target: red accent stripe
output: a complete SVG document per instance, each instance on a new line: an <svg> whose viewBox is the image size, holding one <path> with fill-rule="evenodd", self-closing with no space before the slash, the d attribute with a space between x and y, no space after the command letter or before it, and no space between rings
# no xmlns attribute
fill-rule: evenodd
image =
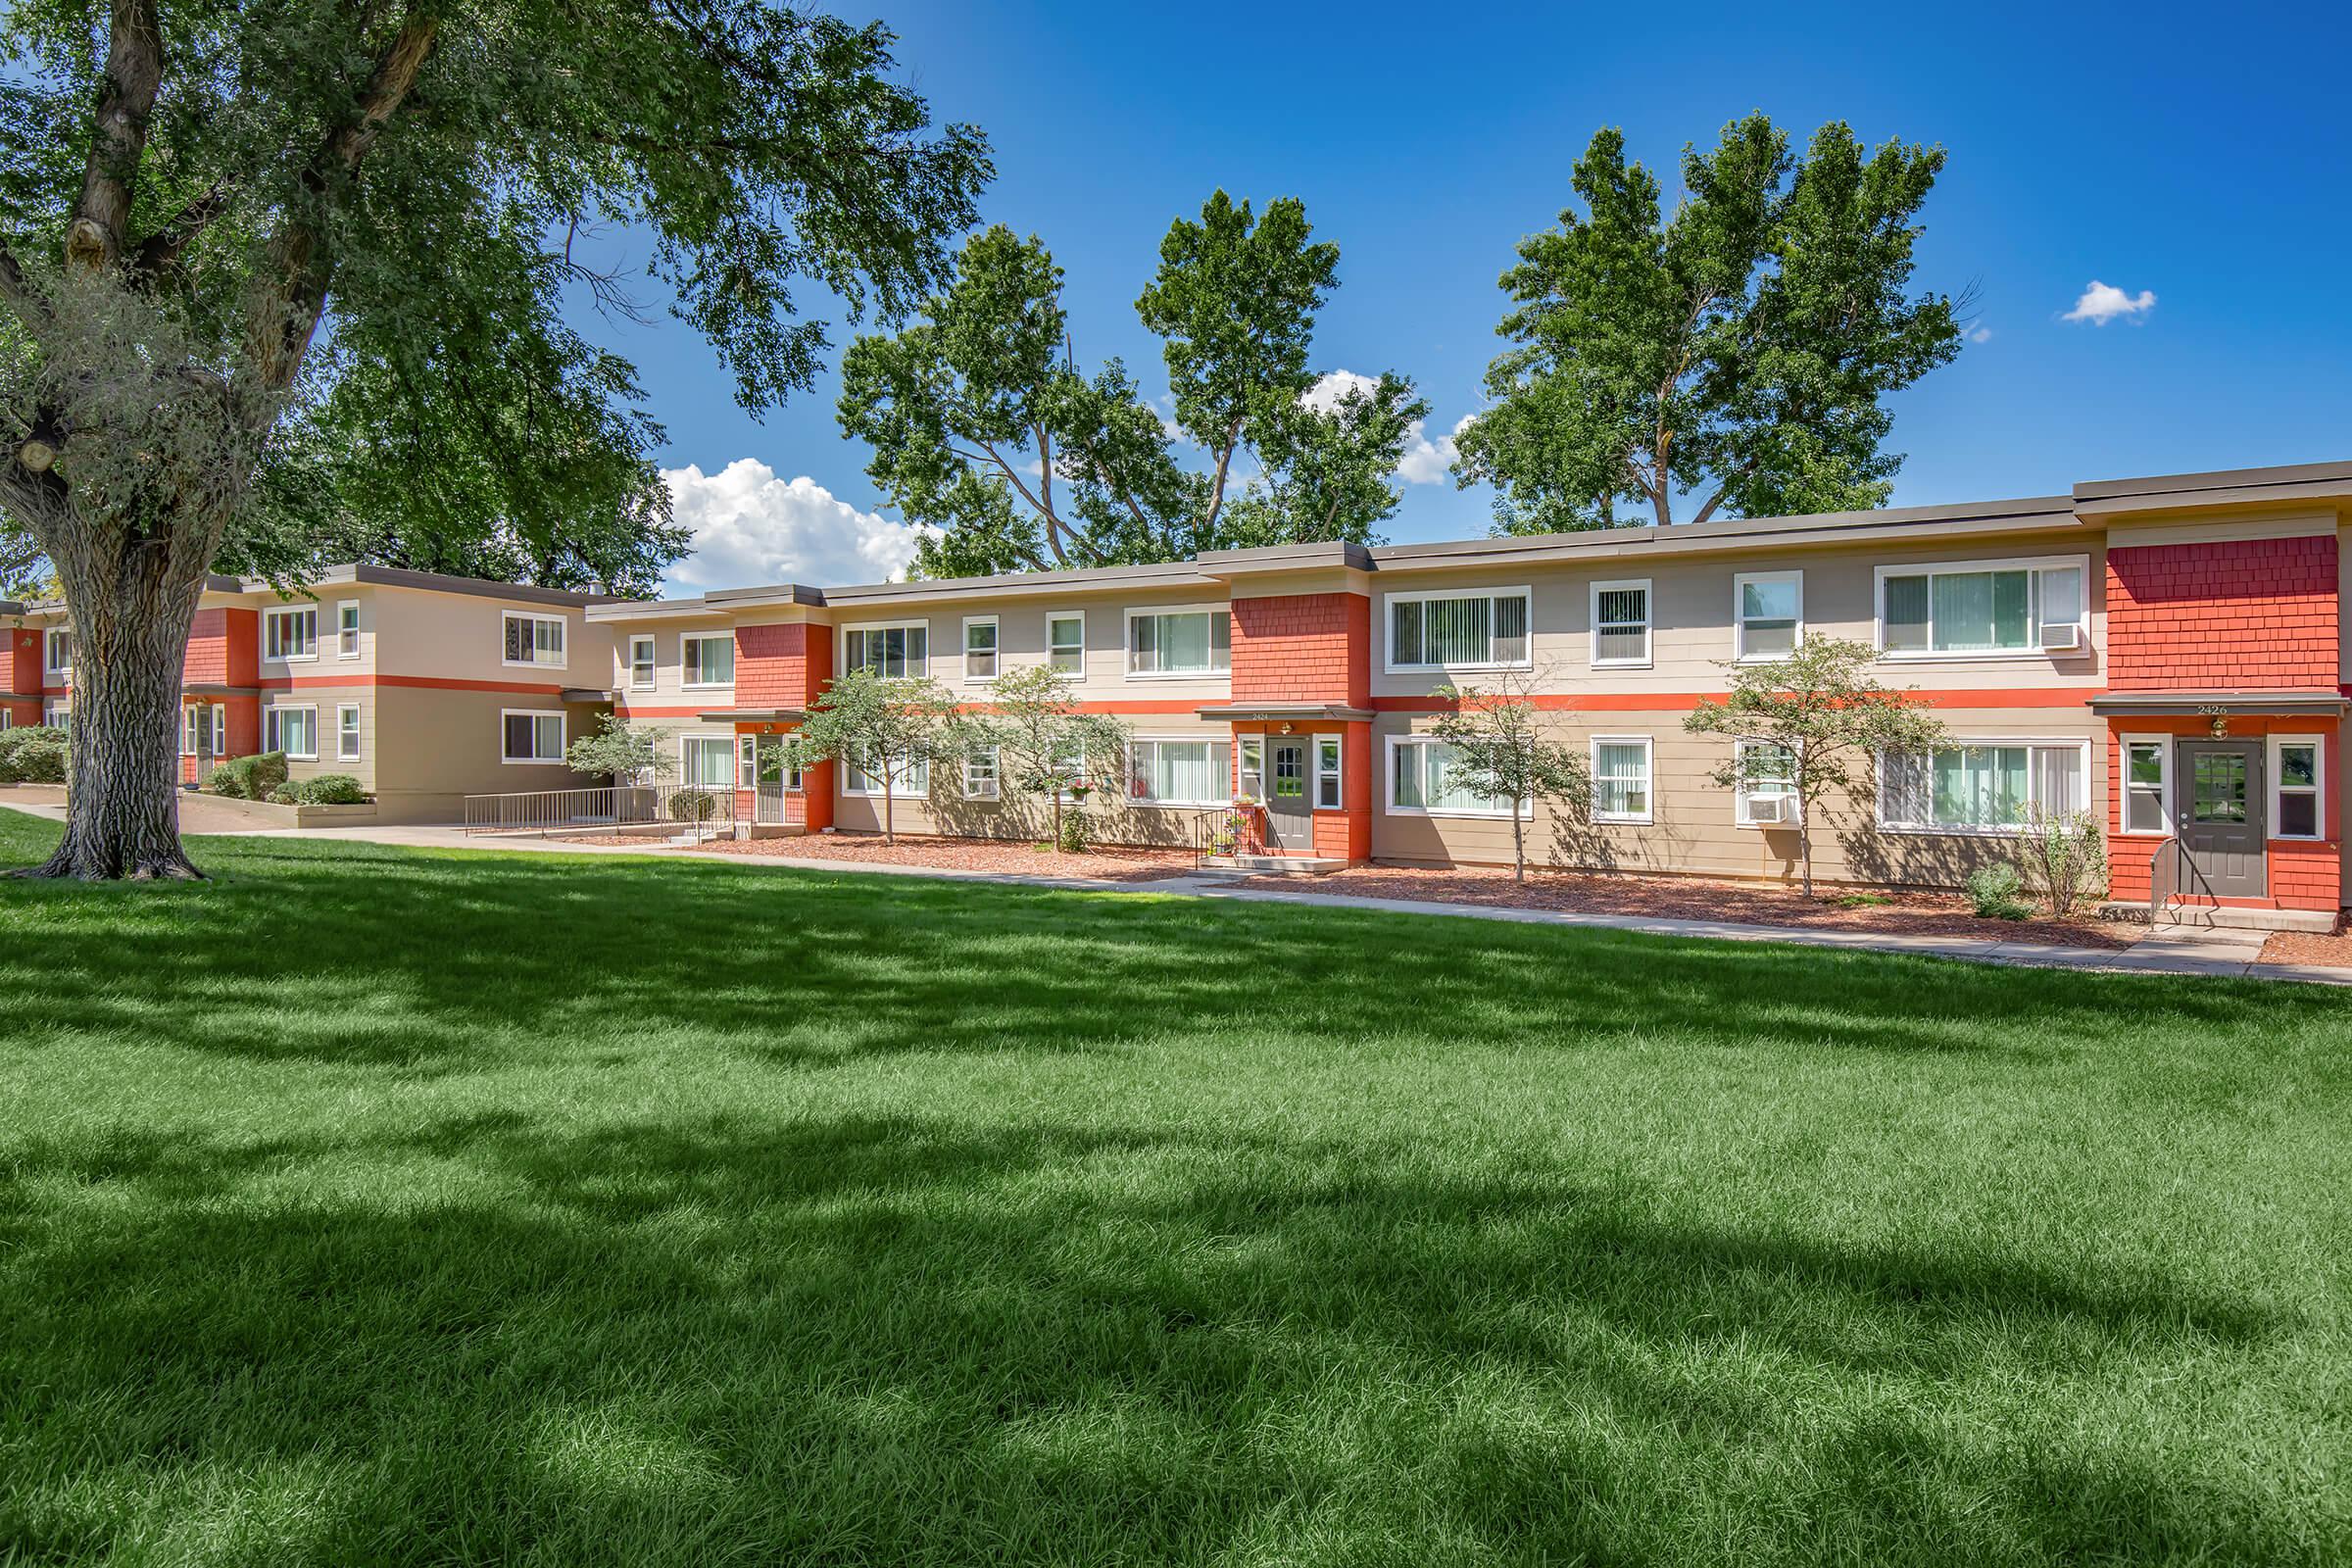
<svg viewBox="0 0 2352 1568"><path fill-rule="evenodd" d="M2092 688L2061 688L2057 689L1981 689L1926 690L1911 693L1927 707L1955 709L2044 708L2087 708L2088 702L2102 692ZM1540 710L1635 712L1645 711L1679 711L1693 709L1701 702L1724 702L1729 693L1659 692L1654 694L1601 693L1538 695L1531 702ZM1374 697L1370 706L1377 711L1431 712L1447 710L1454 705L1434 697Z"/></svg>
<svg viewBox="0 0 2352 1568"><path fill-rule="evenodd" d="M538 696L557 695L568 688L562 684L531 684L434 677L362 674L264 678L256 684L264 691L280 691L292 689L363 689L380 687L482 692Z"/></svg>

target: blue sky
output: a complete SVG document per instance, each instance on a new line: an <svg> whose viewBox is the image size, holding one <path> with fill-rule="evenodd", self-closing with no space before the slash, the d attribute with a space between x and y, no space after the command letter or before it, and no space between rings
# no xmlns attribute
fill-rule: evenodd
<svg viewBox="0 0 2352 1568"><path fill-rule="evenodd" d="M1155 385L1159 360L1132 313L1168 223L1220 186L1255 201L1295 194L1341 254L1342 286L1321 320L1316 368L1408 374L1433 404L1432 441L1475 409L1502 302L1494 283L1520 236L1554 222L1576 158L1597 126L1622 125L1635 155L1667 172L1687 140L1710 141L1727 120L1760 107L1801 142L1825 120L1846 119L1864 139L1941 143L1950 163L1925 213L1920 286L1978 293L1981 341L1894 402L1898 505L2057 492L2083 478L2352 457L2352 116L2342 107L2343 7L2250 7L2217 28L2210 13L2030 9L1929 13L1886 7L1433 8L1240 6L1142 7L887 0L905 70L942 118L975 122L992 137L1000 171L983 215L1041 236L1063 266L1081 362L1121 354ZM816 581L879 576L905 536L876 519L862 446L840 436L831 378L760 423L738 410L711 354L688 328L667 320L654 330L591 329L637 359L669 440L662 466L714 476L744 459L727 483L681 481L680 514L706 536L679 586L793 573ZM1388 534L1402 541L1485 534L1489 497L1443 481L1409 485ZM2099 324L2063 319L2095 280L2148 305Z"/></svg>

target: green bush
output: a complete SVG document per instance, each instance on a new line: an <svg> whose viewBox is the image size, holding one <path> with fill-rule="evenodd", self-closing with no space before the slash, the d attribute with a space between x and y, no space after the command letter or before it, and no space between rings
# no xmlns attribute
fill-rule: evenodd
<svg viewBox="0 0 2352 1568"><path fill-rule="evenodd" d="M1064 810L1060 822L1058 848L1064 854L1081 854L1087 849L1089 841L1089 825L1083 811L1073 808Z"/></svg>
<svg viewBox="0 0 2352 1568"><path fill-rule="evenodd" d="M65 783L68 746L66 730L28 726L0 731L0 783L33 783L60 784Z"/></svg>
<svg viewBox="0 0 2352 1568"><path fill-rule="evenodd" d="M289 781L287 762L283 753L269 753L235 759L216 769L210 782L215 792L227 798L270 800L274 798L274 792Z"/></svg>
<svg viewBox="0 0 2352 1568"><path fill-rule="evenodd" d="M208 792L223 797L236 798L238 791L236 776L231 766L224 762L214 767L205 780L204 787Z"/></svg>
<svg viewBox="0 0 2352 1568"><path fill-rule="evenodd" d="M301 805L301 795L297 786L290 782L276 786L271 790L267 798L270 803L287 806Z"/></svg>
<svg viewBox="0 0 2352 1568"><path fill-rule="evenodd" d="M315 777L297 786L302 805L351 805L364 804L368 800L355 775L327 774Z"/></svg>
<svg viewBox="0 0 2352 1568"><path fill-rule="evenodd" d="M680 822L701 823L710 821L717 814L718 803L716 795L709 791L697 789L684 789L672 794L668 808L673 819Z"/></svg>
<svg viewBox="0 0 2352 1568"><path fill-rule="evenodd" d="M2056 918L2073 916L2082 904L2107 894L2110 878L2103 820L2087 811L2046 812L2036 808L2029 809L2027 832L2020 846L2026 876Z"/></svg>
<svg viewBox="0 0 2352 1568"><path fill-rule="evenodd" d="M2015 866L2006 862L1981 867L1967 878L1967 891L1978 916L2015 921L2027 918L2032 914L2031 906L2022 901L2023 878Z"/></svg>

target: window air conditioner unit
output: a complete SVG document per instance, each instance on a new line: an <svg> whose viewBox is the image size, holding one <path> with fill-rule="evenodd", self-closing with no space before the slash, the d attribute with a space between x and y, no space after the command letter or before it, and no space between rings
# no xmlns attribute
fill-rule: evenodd
<svg viewBox="0 0 2352 1568"><path fill-rule="evenodd" d="M2041 627L2041 646L2046 651L2074 651L2081 647L2082 639L2081 628L2077 623L2064 623L2046 624Z"/></svg>
<svg viewBox="0 0 2352 1568"><path fill-rule="evenodd" d="M1790 808L1792 803L1789 797L1776 795L1752 797L1749 802L1749 817L1752 822L1760 824L1784 823L1791 819Z"/></svg>

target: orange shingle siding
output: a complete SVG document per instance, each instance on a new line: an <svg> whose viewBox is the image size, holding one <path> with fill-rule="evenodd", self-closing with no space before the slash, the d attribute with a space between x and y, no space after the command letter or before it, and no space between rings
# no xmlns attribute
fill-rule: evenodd
<svg viewBox="0 0 2352 1568"><path fill-rule="evenodd" d="M1359 594L1336 592L1239 599L1232 603L1232 698L1236 703L1327 702L1362 707L1369 703L1371 634L1368 598Z"/></svg>
<svg viewBox="0 0 2352 1568"><path fill-rule="evenodd" d="M2107 553L2108 686L2117 692L2201 688L2335 689L2339 680L2339 620L2336 538L2328 536L2116 548Z"/></svg>

